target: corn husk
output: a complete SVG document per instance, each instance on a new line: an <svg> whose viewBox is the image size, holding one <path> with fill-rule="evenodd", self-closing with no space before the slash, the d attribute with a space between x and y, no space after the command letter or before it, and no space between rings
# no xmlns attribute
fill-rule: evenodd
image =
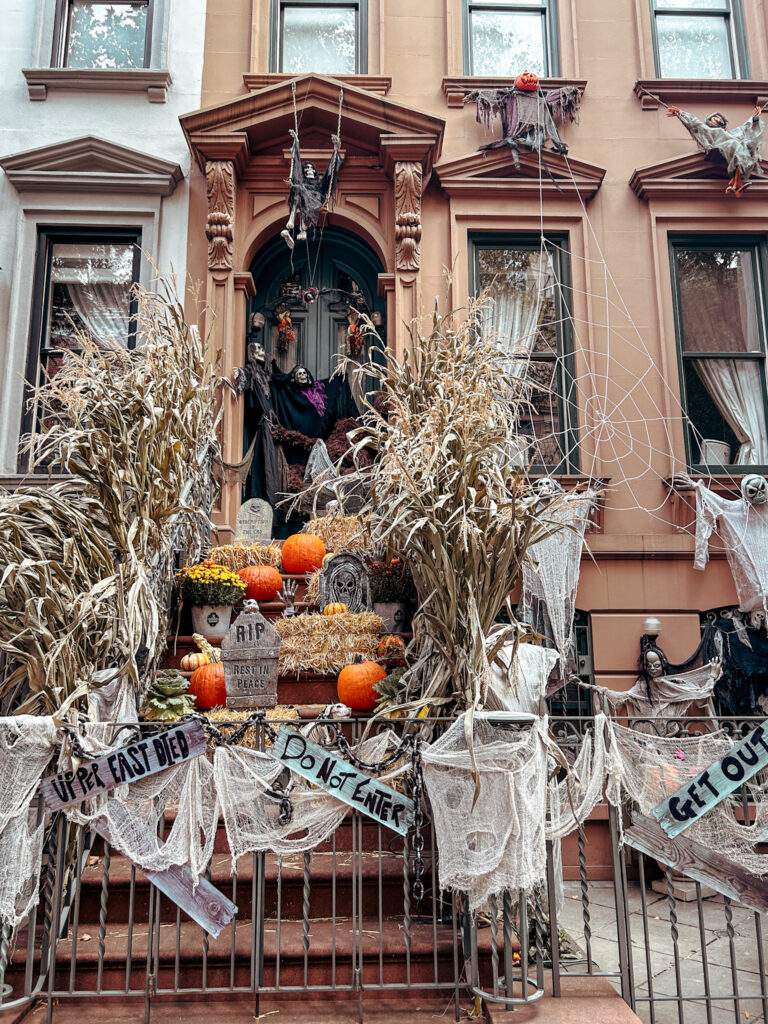
<svg viewBox="0 0 768 1024"><path fill-rule="evenodd" d="M275 543L264 545L256 543L249 545L235 543L212 548L206 557L217 564L222 565L236 572L248 566L272 566L281 569L281 547Z"/></svg>
<svg viewBox="0 0 768 1024"><path fill-rule="evenodd" d="M279 669L281 674L307 672L322 674L335 674L347 665L352 663L358 654L366 660L376 657L382 621L378 615L366 612L357 614L347 613L330 616L318 614L305 614L276 620L274 625L281 638Z"/></svg>

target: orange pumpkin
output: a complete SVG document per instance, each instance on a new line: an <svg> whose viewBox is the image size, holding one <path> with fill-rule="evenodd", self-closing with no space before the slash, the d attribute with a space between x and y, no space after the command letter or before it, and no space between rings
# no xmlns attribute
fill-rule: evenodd
<svg viewBox="0 0 768 1024"><path fill-rule="evenodd" d="M515 88L521 91L536 91L539 84L538 76L534 73L529 71L524 71L515 79Z"/></svg>
<svg viewBox="0 0 768 1024"><path fill-rule="evenodd" d="M181 669L187 671L193 671L205 665L209 664L211 660L209 655L199 652L193 652L185 655L181 658L180 665Z"/></svg>
<svg viewBox="0 0 768 1024"><path fill-rule="evenodd" d="M273 566L248 566L238 571L238 575L246 584L245 598L258 601L274 601L282 587L282 577L279 571Z"/></svg>
<svg viewBox="0 0 768 1024"><path fill-rule="evenodd" d="M349 611L348 605L340 602L334 602L336 603L331 603L325 606L322 613L327 616L331 616L337 614L343 614Z"/></svg>
<svg viewBox="0 0 768 1024"><path fill-rule="evenodd" d="M325 545L319 536L309 534L295 534L286 539L282 548L282 561L284 572L292 574L300 574L309 573L321 567L326 553Z"/></svg>
<svg viewBox="0 0 768 1024"><path fill-rule="evenodd" d="M675 791L682 785L681 774L677 766L673 765L658 765L650 767L650 777L652 784L663 792L669 794Z"/></svg>
<svg viewBox="0 0 768 1024"><path fill-rule="evenodd" d="M190 679L188 693L196 697L195 708L199 710L209 710L226 704L226 690L224 668L222 662L213 662L198 668L194 671Z"/></svg>
<svg viewBox="0 0 768 1024"><path fill-rule="evenodd" d="M387 674L384 667L372 661L359 661L344 668L339 675L337 682L337 689L339 700L353 710L370 711L374 709L379 695L374 689L374 685L383 679Z"/></svg>
<svg viewBox="0 0 768 1024"><path fill-rule="evenodd" d="M378 648L378 658L391 667L398 667L404 665L405 653L405 643L401 637L393 635L385 635L381 637Z"/></svg>

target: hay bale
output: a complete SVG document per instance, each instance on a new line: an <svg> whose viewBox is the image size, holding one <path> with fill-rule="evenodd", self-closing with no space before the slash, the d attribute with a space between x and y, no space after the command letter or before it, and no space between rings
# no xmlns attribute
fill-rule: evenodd
<svg viewBox="0 0 768 1024"><path fill-rule="evenodd" d="M223 565L236 572L248 566L272 566L281 569L281 547L275 543L264 545L256 543L249 545L235 543L212 548L206 557L218 564Z"/></svg>
<svg viewBox="0 0 768 1024"><path fill-rule="evenodd" d="M230 725L235 728L249 717L253 711L218 708L207 713L206 717L219 728ZM298 712L295 707L279 706L273 708L265 709L266 721L275 722L294 721L299 720ZM239 744L250 749L258 749L260 726L256 725L248 729ZM271 741L264 736L266 746L272 746ZM221 731L230 732L226 728Z"/></svg>
<svg viewBox="0 0 768 1024"><path fill-rule="evenodd" d="M374 613L366 612L357 614L347 613L329 616L318 614L305 614L276 620L274 625L281 638L279 669L281 674L296 674L309 671L321 674L334 674L353 661L358 654L365 659L375 658L382 625L382 619Z"/></svg>
<svg viewBox="0 0 768 1024"><path fill-rule="evenodd" d="M368 528L369 517L357 515L346 515L338 513L328 515L310 520L306 525L303 532L318 535L323 541L327 551L337 553L343 551L366 552L370 546L370 536Z"/></svg>

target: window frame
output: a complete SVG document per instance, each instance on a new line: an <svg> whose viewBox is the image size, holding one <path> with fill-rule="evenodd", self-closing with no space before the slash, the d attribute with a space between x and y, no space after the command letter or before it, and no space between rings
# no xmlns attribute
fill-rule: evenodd
<svg viewBox="0 0 768 1024"><path fill-rule="evenodd" d="M531 0L525 3L490 3L485 0L462 0L463 46L463 63L465 76L478 77L473 69L471 27L471 15L474 10L530 12L541 13L544 19L544 42L545 78L556 77L560 74L560 55L557 10L557 0Z"/></svg>
<svg viewBox="0 0 768 1024"><path fill-rule="evenodd" d="M355 10L356 24L355 69L353 74L358 75L368 74L368 0L270 0L270 30L269 63L270 73L294 74L283 69L283 12L286 7L306 8L339 7L347 7ZM347 76L349 72L339 71L338 75Z"/></svg>
<svg viewBox="0 0 768 1024"><path fill-rule="evenodd" d="M727 10L703 9L694 7L674 9L657 8L657 0L649 0L654 64L656 75L661 80L682 78L678 75L662 76L657 27L657 17L678 16L700 17L718 15L725 19L727 27L727 35L732 68L732 74L728 80L742 80L750 77L744 20L740 0L725 0L728 5ZM699 81L695 77L690 81Z"/></svg>
<svg viewBox="0 0 768 1024"><path fill-rule="evenodd" d="M677 359L686 463L690 473L706 475L714 471L736 475L755 472L762 473L768 472L768 465L756 464L725 464L693 462L692 422L689 414L685 371L687 362L712 358L756 362L760 364L765 422L768 428L768 305L766 293L768 278L768 241L765 235L750 233L741 234L727 233L720 234L706 233L698 234L669 232L668 244ZM729 248L752 249L756 284L756 311L762 352L685 352L680 281L677 265L676 252L681 249L694 249L715 251Z"/></svg>
<svg viewBox="0 0 768 1024"><path fill-rule="evenodd" d="M559 434L564 438L564 456L555 466L538 462L532 463L531 472L552 475L576 474L580 472L579 447L579 408L575 398L565 401L566 385L575 380L575 359L572 305L571 251L567 232L546 234L544 241L553 260L558 280L556 333L558 350L556 355L536 355L536 361L559 363L558 374L557 404L560 426ZM471 295L478 295L478 249L528 249L539 252L542 237L528 232L470 232L468 236L469 259L469 286Z"/></svg>
<svg viewBox="0 0 768 1024"><path fill-rule="evenodd" d="M71 65L67 63L71 19L70 16L72 0L56 0L51 67L69 69ZM143 0L147 7L144 54L142 68L151 68L154 7L155 0ZM138 0L108 0L111 3L123 6L129 6ZM83 0L88 3L108 2L105 0ZM122 71L138 69L116 68L107 70ZM94 69L72 69L76 70L96 70Z"/></svg>
<svg viewBox="0 0 768 1024"><path fill-rule="evenodd" d="M38 225L37 244L34 260L34 272L31 303L30 327L23 388L24 395L20 436L29 434L35 423L37 411L29 402L34 388L41 383L45 355L56 350L44 344L43 332L48 321L50 294L50 274L54 244L65 244L111 242L129 242L134 245L132 275L134 285L140 281L142 236L142 227L118 227L94 226L93 228L55 225ZM131 295L129 309L130 323L134 326L138 310L136 295ZM29 452L19 456L19 470L24 471L29 468ZM129 334L127 345L128 350L136 347L135 327Z"/></svg>

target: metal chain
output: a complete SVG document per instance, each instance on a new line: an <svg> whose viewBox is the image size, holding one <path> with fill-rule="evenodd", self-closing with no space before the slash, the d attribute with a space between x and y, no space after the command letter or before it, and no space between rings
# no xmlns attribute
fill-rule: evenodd
<svg viewBox="0 0 768 1024"><path fill-rule="evenodd" d="M335 742L342 755L353 765L366 773L375 774L380 774L401 758L409 748L413 749L415 742L414 736L409 735L403 738L397 748L385 758L376 762L367 762L356 756L346 738L340 731L336 730Z"/></svg>
<svg viewBox="0 0 768 1024"><path fill-rule="evenodd" d="M421 901L424 897L424 885L422 879L424 868L423 854L424 840L422 829L424 822L422 806L423 788L423 778L421 752L421 738L416 738L413 743L412 756L413 786L414 814L412 847L414 854L414 859L412 892L418 915Z"/></svg>

